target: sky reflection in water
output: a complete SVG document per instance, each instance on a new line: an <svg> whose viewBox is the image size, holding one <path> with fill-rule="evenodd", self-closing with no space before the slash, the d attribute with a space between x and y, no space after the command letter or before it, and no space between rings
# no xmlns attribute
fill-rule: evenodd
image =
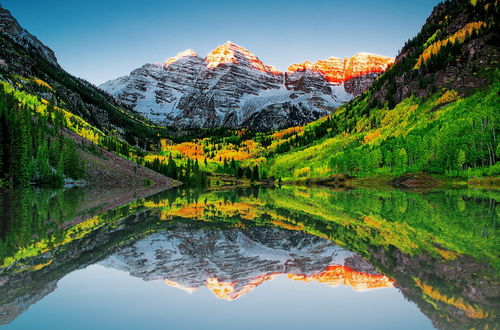
<svg viewBox="0 0 500 330"><path fill-rule="evenodd" d="M360 293L345 287L331 288L324 284L298 282L292 281L283 275L263 284L250 293L234 301L219 300L207 289L198 290L192 294L170 287L160 281L147 282L130 276L123 272L98 265L92 265L83 270L76 271L68 275L59 282L56 291L34 305L4 329L275 329L433 329L431 323L418 309L414 304L407 301L396 288L377 289Z"/></svg>

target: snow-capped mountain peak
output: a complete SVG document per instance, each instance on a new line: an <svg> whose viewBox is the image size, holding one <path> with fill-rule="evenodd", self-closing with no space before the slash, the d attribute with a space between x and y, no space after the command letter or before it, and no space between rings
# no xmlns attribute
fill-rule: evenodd
<svg viewBox="0 0 500 330"><path fill-rule="evenodd" d="M364 53L357 54L351 58L342 59L334 57L314 62L308 61L290 66L287 72L281 72L274 67L265 64L248 49L229 41L213 49L203 60L195 51L188 49L168 59L163 65L147 64L135 70L128 76L107 82L100 87L158 124L183 128L222 127L234 128L245 127L263 131L304 124L317 119L330 113L336 108L362 92L371 84L378 74L387 68L393 60L385 57Z"/></svg>
<svg viewBox="0 0 500 330"><path fill-rule="evenodd" d="M208 68L215 68L222 64L233 64L250 67L260 71L278 74L281 73L273 67L271 68L267 66L252 53L249 50L230 41L227 41L226 43L216 48L208 54L205 59L205 62Z"/></svg>
<svg viewBox="0 0 500 330"><path fill-rule="evenodd" d="M172 64L173 63L177 62L177 61L192 57L198 57L198 55L195 51L191 49L188 49L179 53L175 56L169 58L164 62L164 66L165 68Z"/></svg>

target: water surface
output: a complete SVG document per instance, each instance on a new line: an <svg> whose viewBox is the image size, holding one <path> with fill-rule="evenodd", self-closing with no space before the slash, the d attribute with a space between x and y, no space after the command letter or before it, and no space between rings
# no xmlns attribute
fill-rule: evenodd
<svg viewBox="0 0 500 330"><path fill-rule="evenodd" d="M272 189L251 189L223 192L184 190L169 191L105 212L106 205L84 190L56 191L32 190L2 195L2 220L0 248L0 321L5 329L164 329L305 329L382 329L483 328L497 325L498 296L497 215L498 194L494 192L459 190L421 193L392 190L337 190L286 186Z"/></svg>

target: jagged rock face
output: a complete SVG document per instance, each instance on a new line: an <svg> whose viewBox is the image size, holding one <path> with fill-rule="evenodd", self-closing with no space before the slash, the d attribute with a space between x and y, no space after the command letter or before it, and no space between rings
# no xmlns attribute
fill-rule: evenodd
<svg viewBox="0 0 500 330"><path fill-rule="evenodd" d="M331 113L334 109L351 99L354 94L349 94L344 88L344 80L331 78L337 70L336 76L349 77L368 72L379 72L388 66L376 65L370 56L353 57L348 62L333 58L323 61L318 61L323 69L315 69L315 64L294 67L284 74L271 66L267 66L248 50L229 41L211 52L203 60L192 50L185 51L169 59L163 64L148 64L134 71L130 75L107 82L100 87L158 124L183 128L222 127L234 128L245 127L263 131L304 124ZM349 73L344 72L345 64L350 69Z"/></svg>
<svg viewBox="0 0 500 330"><path fill-rule="evenodd" d="M288 68L288 72L306 72L310 71L317 72L324 76L328 82L336 84L343 84L354 78L373 73L381 73L394 63L394 59L389 57L366 53L359 53L350 58L341 59L336 57L331 57L325 60L319 60L313 63L308 61L301 63L292 65Z"/></svg>
<svg viewBox="0 0 500 330"><path fill-rule="evenodd" d="M310 93L316 91L326 94L330 93L331 85L323 74L317 71L313 70L306 69L303 71L292 71L285 73L285 86L290 90L301 91L306 93Z"/></svg>
<svg viewBox="0 0 500 330"><path fill-rule="evenodd" d="M217 230L199 229L166 231L155 233L144 239L126 247L104 260L99 264L129 272L131 275L148 280L163 280L168 284L190 291L206 286L220 298L232 300L251 290L263 282L279 274L295 275L297 280L305 280L307 276L317 280L327 281L331 280L328 267L334 265L342 268L335 268L337 277L358 267L362 270L371 283L375 283L372 277L379 281L385 280L384 285L393 285L389 280L384 278L368 263L354 254L337 246L330 241L300 232L261 227L243 230ZM356 284L366 290L367 283L355 280ZM351 268L340 267L348 262Z"/></svg>
<svg viewBox="0 0 500 330"><path fill-rule="evenodd" d="M229 127L237 127L244 122L246 113L238 112L245 98L257 97L262 90L278 90L282 81L282 74L270 67L265 66L258 58L247 50L229 42L217 48L206 56L203 69L201 70L195 85L195 89L191 95L182 95L178 107L187 116L181 122L181 126L191 126L210 127L222 126Z"/></svg>
<svg viewBox="0 0 500 330"><path fill-rule="evenodd" d="M365 53L358 53L352 57L344 60L345 76L344 81L348 81L353 78L357 77L371 73L380 73L385 71L388 67L394 63L394 59L389 57Z"/></svg>
<svg viewBox="0 0 500 330"><path fill-rule="evenodd" d="M373 81L394 62L393 58L373 54L363 53L359 53L350 58L341 59L336 57L331 57L325 60L319 60L313 63L308 61L301 63L292 65L288 68L286 84L287 88L301 90L307 92L311 90L325 90L332 85L338 88L342 88L343 95L347 95L351 96L342 100L347 103L353 96L358 96L372 85Z"/></svg>
<svg viewBox="0 0 500 330"><path fill-rule="evenodd" d="M259 111L250 114L245 121L247 126L260 131L270 131L278 127L285 127L290 126L290 123L294 123L294 126L299 125L303 125L313 121L323 116L325 110L331 112L336 108L332 107L330 109L320 110L318 108L328 101L320 97L303 97L297 96L299 98L292 101L273 104L267 106ZM292 98L297 94L290 94Z"/></svg>
<svg viewBox="0 0 500 330"><path fill-rule="evenodd" d="M347 81L344 85L346 92L355 96L357 96L361 94L371 86L375 80L380 74L378 73L372 73L368 74L362 75L358 77L355 77Z"/></svg>
<svg viewBox="0 0 500 330"><path fill-rule="evenodd" d="M177 62L169 64L185 74L181 75L173 75L169 74L174 68L169 67L156 64L147 64L131 73L128 80L126 77L119 78L108 85L107 91L113 95L120 94L120 99L123 103L133 105L137 111L154 121L160 123L166 121L165 113L169 113L169 118L175 118L176 112L176 107L181 97L188 94L193 89L197 76L196 68L203 62L197 57L183 57Z"/></svg>
<svg viewBox="0 0 500 330"><path fill-rule="evenodd" d="M54 52L37 39L37 38L21 27L18 22L11 14L8 10L4 9L0 4L0 33L7 35L18 43L24 46L24 47L32 49L36 53L43 57L46 60L55 65L59 66L56 58Z"/></svg>

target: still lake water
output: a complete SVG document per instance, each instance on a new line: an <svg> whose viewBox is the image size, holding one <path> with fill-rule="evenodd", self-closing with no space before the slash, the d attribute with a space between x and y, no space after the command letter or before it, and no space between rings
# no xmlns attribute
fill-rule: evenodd
<svg viewBox="0 0 500 330"><path fill-rule="evenodd" d="M499 193L486 191L456 190L420 193L395 190L335 190L324 188L284 186L272 189L245 189L225 192L181 190L168 191L104 212L106 201L95 194L81 189L66 191L31 190L2 195L1 206L2 221L0 241L0 324L3 329L425 329L496 328L499 305L497 234Z"/></svg>

